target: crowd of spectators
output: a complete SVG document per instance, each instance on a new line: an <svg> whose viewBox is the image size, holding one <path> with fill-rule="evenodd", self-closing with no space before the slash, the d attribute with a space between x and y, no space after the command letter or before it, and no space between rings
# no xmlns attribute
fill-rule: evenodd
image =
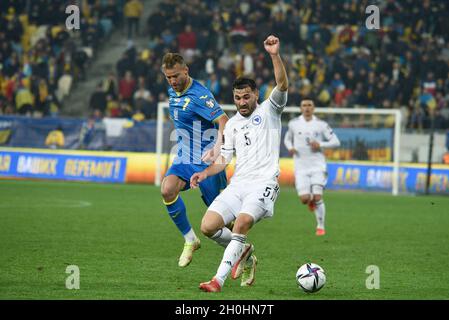
<svg viewBox="0 0 449 320"><path fill-rule="evenodd" d="M62 100L70 91L74 84L86 78L86 68L96 53L99 46L114 28L122 24L124 1L108 0L81 0L76 2L80 10L80 24L81 32L67 30L66 25L67 14L65 8L75 2L64 0L0 0L0 114L19 114L37 117L58 115L62 106Z"/></svg>
<svg viewBox="0 0 449 320"><path fill-rule="evenodd" d="M379 1L357 0L268 0L264 1L250 0L162 0L154 11L147 17L145 30L134 30L148 39L147 46L137 48L131 44L117 63L115 72L97 87L91 97L90 107L112 117L133 117L143 119L156 117L157 102L166 100L166 82L160 70L161 59L164 53L171 51L182 53L186 59L192 76L202 81L222 104L232 104L231 84L235 77L243 75L254 77L260 90L261 99L266 98L274 84L269 58L262 49L262 42L268 34L276 34L282 40L282 52L289 74L289 105L297 105L303 96L314 96L317 106L330 107L400 108L405 111L407 128L417 130L429 128L432 122L437 129L448 129L449 122L449 2L436 0L387 0ZM378 4L380 15L380 29L369 30L364 26L369 14L365 10L369 4ZM132 37L136 21L128 18L128 38ZM3 36L14 37L10 32L3 32ZM136 5L135 14L141 14Z"/></svg>
<svg viewBox="0 0 449 320"><path fill-rule="evenodd" d="M146 116L154 116L155 103L166 100L166 82L160 71L161 58L165 52L173 51L182 53L188 62L191 75L200 80L212 91L221 104L232 104L232 93L230 87L234 78L243 75L254 77L260 89L261 100L266 98L274 84L270 62L262 48L262 43L267 35L273 33L282 39L282 55L286 61L290 79L289 104L297 106L302 96L313 96L321 107L334 107L402 108L407 116L407 127L411 129L421 129L430 127L432 118L437 129L449 128L449 19L449 2L432 0L375 1L380 10L380 30L368 30L364 25L369 15L364 10L374 1L362 0L335 1L331 0L267 0L211 1L189 0L183 1L163 0L147 19L148 46L136 53L136 49L127 50L117 64L118 100L112 104L118 109L141 108L135 100L145 96L149 97L146 106L154 112L146 112Z"/></svg>

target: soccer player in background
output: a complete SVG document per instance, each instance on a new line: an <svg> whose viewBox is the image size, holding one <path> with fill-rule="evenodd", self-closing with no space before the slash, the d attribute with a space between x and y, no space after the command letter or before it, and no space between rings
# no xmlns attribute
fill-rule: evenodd
<svg viewBox="0 0 449 320"><path fill-rule="evenodd" d="M328 124L314 116L314 100L307 98L302 100L300 105L301 115L291 120L288 124L288 130L284 138L284 143L290 154L294 158L295 178L295 185L299 196L302 203L309 205L309 210L315 213L317 224L316 235L319 236L325 235L325 205L323 199L323 191L327 182L327 176L326 161L323 152L323 148L334 148L340 146L340 141Z"/></svg>
<svg viewBox="0 0 449 320"><path fill-rule="evenodd" d="M225 248L224 254L216 274L211 281L200 284L200 289L207 292L220 292L229 273L234 280L241 276L241 286L249 286L254 283L257 260L253 254L254 248L253 244L246 243L247 235L254 224L264 218L271 217L274 212L274 205L279 191L279 187L277 179L279 174L279 155L281 136L281 114L287 102L288 79L279 51L280 43L277 37L270 35L264 42L265 49L272 59L276 83L276 87L272 91L268 99L258 104L259 93L254 80L246 78L237 78L233 84L233 94L238 113L231 118L226 125L224 132L224 141L219 158L205 170L194 174L191 179L191 186L195 187L204 180L221 173L232 159L234 152L236 156L235 171L229 185L211 204L202 220L201 229L204 235L212 239ZM235 220L232 232L226 225Z"/></svg>
<svg viewBox="0 0 449 320"><path fill-rule="evenodd" d="M179 193L190 188L190 179L193 173L202 171L218 157L222 143L224 127L228 119L210 91L200 83L189 76L189 70L182 56L176 53L166 53L162 61L162 70L170 86L168 91L169 99L169 108L170 118L173 120L177 135L177 143L178 151L173 163L166 173L161 185L161 193L168 212L171 218L184 237L185 241L184 247L178 262L179 267L185 267L191 262L194 251L200 248L200 242L189 222L185 205ZM208 207L227 184L225 171L218 175L205 180L199 186L201 190L203 200ZM210 140L211 134L218 128L215 141ZM209 148L213 143L214 147Z"/></svg>

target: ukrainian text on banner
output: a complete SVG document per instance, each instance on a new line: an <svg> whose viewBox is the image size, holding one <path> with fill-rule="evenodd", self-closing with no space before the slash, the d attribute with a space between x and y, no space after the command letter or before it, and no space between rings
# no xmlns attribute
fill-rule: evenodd
<svg viewBox="0 0 449 320"><path fill-rule="evenodd" d="M66 154L34 152L8 151L0 150L0 177L36 178L41 179L74 180L81 181L108 182L125 183L127 157L118 157L96 156Z"/></svg>
<svg viewBox="0 0 449 320"><path fill-rule="evenodd" d="M391 165L358 164L354 163L328 163L328 180L327 189L336 189L384 191L389 192L392 188L392 184L393 170ZM399 191L403 193L424 193L427 176L427 169L425 165L414 165L411 164L401 167L399 174ZM432 170L429 189L430 193L439 194L449 194L449 166L436 166Z"/></svg>

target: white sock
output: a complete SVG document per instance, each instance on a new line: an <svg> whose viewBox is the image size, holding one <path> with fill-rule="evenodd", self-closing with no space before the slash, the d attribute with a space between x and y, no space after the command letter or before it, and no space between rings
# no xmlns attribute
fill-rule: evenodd
<svg viewBox="0 0 449 320"><path fill-rule="evenodd" d="M231 270L241 255L246 241L246 235L236 234L232 233L232 239L226 248L220 265L215 276L221 287L224 283Z"/></svg>
<svg viewBox="0 0 449 320"><path fill-rule="evenodd" d="M194 243L197 238L197 237L192 227L188 233L184 235L185 241L185 242L190 243Z"/></svg>
<svg viewBox="0 0 449 320"><path fill-rule="evenodd" d="M315 213L317 224L317 228L321 229L325 229L325 205L323 200L321 200L315 203L316 205Z"/></svg>
<svg viewBox="0 0 449 320"><path fill-rule="evenodd" d="M221 228L223 229L218 230L218 232L209 238L215 241L216 243L225 248L227 247L230 242L232 238L232 232L226 227Z"/></svg>

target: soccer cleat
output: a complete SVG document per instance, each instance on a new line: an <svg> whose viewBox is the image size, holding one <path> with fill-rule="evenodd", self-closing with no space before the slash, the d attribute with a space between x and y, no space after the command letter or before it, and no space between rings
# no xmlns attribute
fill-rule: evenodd
<svg viewBox="0 0 449 320"><path fill-rule="evenodd" d="M314 201L310 201L308 204L309 211L314 212L316 208L316 205Z"/></svg>
<svg viewBox="0 0 449 320"><path fill-rule="evenodd" d="M251 255L246 262L243 270L241 282L241 286L250 286L254 283L255 279L255 274L257 262L257 260L256 256L252 255Z"/></svg>
<svg viewBox="0 0 449 320"><path fill-rule="evenodd" d="M200 283L199 288L200 289L203 291L208 292L219 292L221 291L221 287L218 281L217 281L214 276L211 281Z"/></svg>
<svg viewBox="0 0 449 320"><path fill-rule="evenodd" d="M233 279L237 279L242 273L246 262L249 257L254 250L254 246L252 244L246 243L239 259L235 264L232 269L231 274L231 278Z"/></svg>
<svg viewBox="0 0 449 320"><path fill-rule="evenodd" d="M316 235L318 236L322 236L326 234L325 229L317 228L316 231Z"/></svg>
<svg viewBox="0 0 449 320"><path fill-rule="evenodd" d="M201 247L201 244L199 239L198 238L192 243L186 243L185 242L183 251L179 259L178 264L179 267L185 267L191 263L193 256L193 252Z"/></svg>

